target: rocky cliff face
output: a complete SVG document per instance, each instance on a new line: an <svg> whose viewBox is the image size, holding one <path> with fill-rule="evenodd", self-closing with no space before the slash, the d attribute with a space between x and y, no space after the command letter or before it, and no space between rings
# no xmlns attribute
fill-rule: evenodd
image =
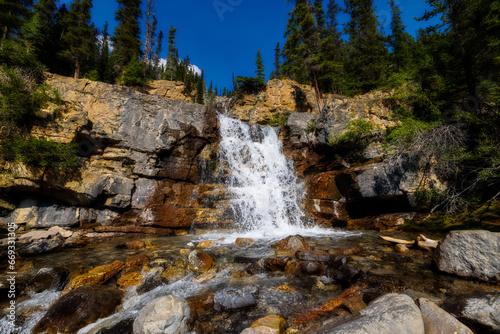
<svg viewBox="0 0 500 334"><path fill-rule="evenodd" d="M101 232L120 232L171 233L173 229L188 229L194 224L202 228L208 224L224 225L232 221L228 203L229 197L222 184L214 181L213 175L217 162L218 130L216 110L187 102L180 83L160 81L143 91L101 83L50 75L47 82L60 91L65 107L49 126L32 130L35 135L77 145L82 164L78 170L67 173L55 170L44 170L20 164L3 164L0 176L0 189L6 207L16 205L17 209L5 219L33 227L68 226L92 227ZM305 206L309 214L321 224L377 227L384 228L401 222L401 217L390 215L376 223L365 217L413 210L411 195L421 181L422 174L417 167L404 161L388 159L379 141L387 127L394 125L387 104L391 92L379 92L354 98L325 96L325 108L320 113L312 89L287 80L270 80L265 92L228 101L228 113L248 122L266 124L277 115L290 114L281 130L286 154L293 159L299 177L305 181L308 192ZM375 126L376 131L368 145L355 154L328 145L329 139L344 132L352 119L365 119Z"/></svg>

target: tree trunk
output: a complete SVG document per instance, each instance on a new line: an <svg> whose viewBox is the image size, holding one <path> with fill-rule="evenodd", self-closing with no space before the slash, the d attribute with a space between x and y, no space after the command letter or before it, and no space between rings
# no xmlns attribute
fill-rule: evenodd
<svg viewBox="0 0 500 334"><path fill-rule="evenodd" d="M316 75L313 71L313 84L316 95L319 110L320 114L322 112L323 98L323 97L319 89L319 88L317 80Z"/></svg>
<svg viewBox="0 0 500 334"><path fill-rule="evenodd" d="M79 79L80 73L80 65L79 60L80 59L76 58L75 67L74 77L75 79Z"/></svg>

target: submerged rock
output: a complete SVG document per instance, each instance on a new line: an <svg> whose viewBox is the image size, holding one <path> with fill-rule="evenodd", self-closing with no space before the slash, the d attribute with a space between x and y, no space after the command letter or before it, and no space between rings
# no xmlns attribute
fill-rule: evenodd
<svg viewBox="0 0 500 334"><path fill-rule="evenodd" d="M255 305L255 301L254 297L251 292L231 287L226 288L217 292L214 297L214 306L215 310L220 311L229 311L247 308Z"/></svg>
<svg viewBox="0 0 500 334"><path fill-rule="evenodd" d="M105 283L113 277L125 267L125 263L121 261L116 261L110 264L97 267L91 270L87 273L78 276L73 279L70 284L70 288L75 288L79 286L86 285L99 285Z"/></svg>
<svg viewBox="0 0 500 334"><path fill-rule="evenodd" d="M442 271L464 277L469 277L479 279L485 281L495 281L500 282L500 233L494 233L486 231L476 230L478 231L452 231L441 241L437 249L436 265Z"/></svg>
<svg viewBox="0 0 500 334"><path fill-rule="evenodd" d="M210 269L214 264L214 262L212 258L208 254L198 251L194 251L190 252L188 258L189 264L189 268L190 270L195 272L202 273Z"/></svg>
<svg viewBox="0 0 500 334"><path fill-rule="evenodd" d="M250 329L259 334L279 334L284 333L286 323L284 319L280 316L276 315L270 315L263 318L258 319L252 323Z"/></svg>
<svg viewBox="0 0 500 334"><path fill-rule="evenodd" d="M47 312L34 328L33 333L47 333L51 334L60 333L76 333L79 329L104 317L111 315L122 300L122 295L120 291L113 288L101 286L82 286L68 293L60 298L51 306Z"/></svg>
<svg viewBox="0 0 500 334"><path fill-rule="evenodd" d="M304 237L299 235L294 235L281 240L275 244L273 246L279 255L294 255L298 251L305 251L310 250L310 248L306 241Z"/></svg>
<svg viewBox="0 0 500 334"><path fill-rule="evenodd" d="M190 330L189 326L192 316L191 310L187 301L179 297L169 295L155 299L148 303L139 313L133 324L133 334L182 334L187 332Z"/></svg>
<svg viewBox="0 0 500 334"><path fill-rule="evenodd" d="M236 244L243 247L246 246L248 246L254 243L254 239L248 238L238 238L235 240L235 244Z"/></svg>
<svg viewBox="0 0 500 334"><path fill-rule="evenodd" d="M471 330L447 312L445 311L429 300L424 298L419 298L418 301L420 309L424 323L425 330L425 334L445 334L449 333L460 334L474 334Z"/></svg>

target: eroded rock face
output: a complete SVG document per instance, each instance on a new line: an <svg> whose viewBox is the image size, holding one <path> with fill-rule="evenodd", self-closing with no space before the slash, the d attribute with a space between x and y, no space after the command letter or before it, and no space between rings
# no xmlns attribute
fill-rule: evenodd
<svg viewBox="0 0 500 334"><path fill-rule="evenodd" d="M460 295L452 297L446 300L443 306L444 309L457 316L459 320L468 325L478 333L484 333L491 334L500 332L500 293L478 293L473 295Z"/></svg>
<svg viewBox="0 0 500 334"><path fill-rule="evenodd" d="M452 231L441 241L437 249L436 265L439 269L448 273L464 277L469 277L479 279L485 281L493 281L500 282L500 233L494 233L487 231L476 230L478 231Z"/></svg>

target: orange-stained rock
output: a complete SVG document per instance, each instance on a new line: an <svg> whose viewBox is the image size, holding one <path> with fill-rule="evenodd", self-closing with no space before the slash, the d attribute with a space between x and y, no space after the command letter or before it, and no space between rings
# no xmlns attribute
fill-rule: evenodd
<svg viewBox="0 0 500 334"><path fill-rule="evenodd" d="M142 281L143 281L144 277L139 271L133 271L135 272L130 272L123 275L117 280L117 284L122 287L126 287L139 285Z"/></svg>
<svg viewBox="0 0 500 334"><path fill-rule="evenodd" d="M251 327L256 333L261 334L280 334L284 332L285 327L286 323L284 319L277 315L270 315L263 318L257 320L252 323Z"/></svg>
<svg viewBox="0 0 500 334"><path fill-rule="evenodd" d="M191 271L202 273L210 269L214 264L214 262L212 258L208 254L201 252L195 250L190 253L188 257L189 264L188 267Z"/></svg>
<svg viewBox="0 0 500 334"><path fill-rule="evenodd" d="M330 171L322 173L313 175L307 178L306 181L307 197L308 199L331 200L338 201L342 196L336 184L336 175L340 172L336 171Z"/></svg>
<svg viewBox="0 0 500 334"><path fill-rule="evenodd" d="M202 249L214 247L216 244L217 246L217 242L210 240L206 240L201 242L197 245L197 248L201 248Z"/></svg>
<svg viewBox="0 0 500 334"><path fill-rule="evenodd" d="M125 265L128 267L133 266L143 266L149 263L150 258L151 260L152 255L150 254L146 254L142 253L144 254L138 254L130 257L125 261Z"/></svg>
<svg viewBox="0 0 500 334"><path fill-rule="evenodd" d="M136 240L125 243L127 244L126 245L126 248L131 249L142 249L146 247L144 242Z"/></svg>
<svg viewBox="0 0 500 334"><path fill-rule="evenodd" d="M297 251L302 250L309 250L310 248L305 239L305 238L299 235L294 235L281 240L275 244L273 246L278 254L283 255L287 254L288 255L294 255Z"/></svg>
<svg viewBox="0 0 500 334"><path fill-rule="evenodd" d="M363 249L361 245L361 244L352 243L348 243L348 244L335 245L333 246L329 249L329 253L332 255L355 255L360 253Z"/></svg>
<svg viewBox="0 0 500 334"><path fill-rule="evenodd" d="M105 283L113 277L125 267L125 263L121 261L117 261L110 264L97 267L84 274L80 275L76 277L70 282L69 287L71 289L79 286L86 285L100 285Z"/></svg>
<svg viewBox="0 0 500 334"><path fill-rule="evenodd" d="M237 238L234 243L240 246L248 246L254 243L254 240L250 238Z"/></svg>
<svg viewBox="0 0 500 334"><path fill-rule="evenodd" d="M186 274L186 271L183 266L173 266L169 265L163 272L161 276L163 281L168 284L171 284L184 278Z"/></svg>
<svg viewBox="0 0 500 334"><path fill-rule="evenodd" d="M296 289L285 284L279 286L275 289L285 292L295 292L296 290Z"/></svg>

